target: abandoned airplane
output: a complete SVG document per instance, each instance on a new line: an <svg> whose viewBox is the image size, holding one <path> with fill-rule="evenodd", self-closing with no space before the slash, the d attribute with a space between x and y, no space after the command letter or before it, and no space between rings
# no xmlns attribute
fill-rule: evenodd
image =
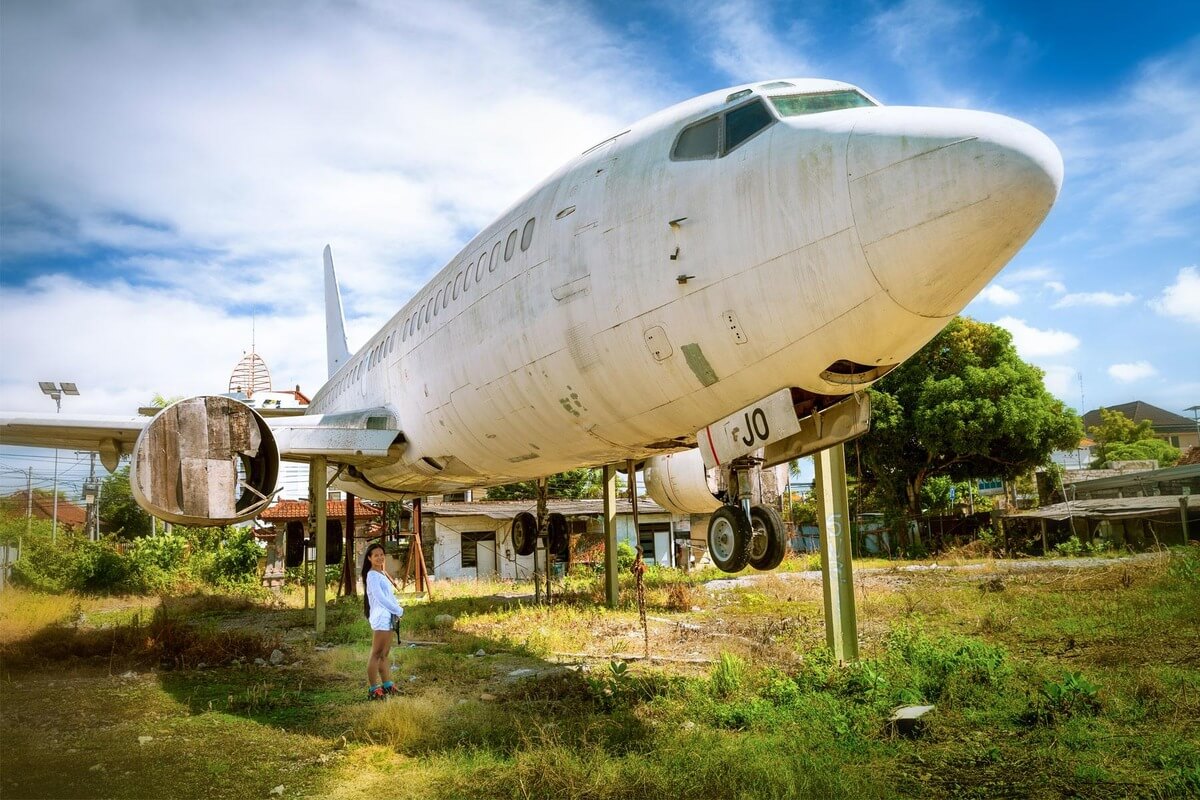
<svg viewBox="0 0 1200 800"><path fill-rule="evenodd" d="M645 463L649 496L673 512L712 514L708 534L713 560L725 570L776 567L784 552L783 525L776 511L749 504L749 473L859 436L870 423L864 389L917 351L978 293L1040 226L1062 186L1062 158L1052 141L1029 125L997 114L955 109L882 106L860 88L836 81L799 79L756 83L707 94L657 113L589 149L532 190L477 236L358 351L349 354L330 250L325 251L329 378L302 416L268 417L231 398L201 397L184 400L149 418L4 414L0 431L4 443L99 450L108 469L131 453L135 497L155 517L186 524L217 524L250 519L270 502L281 459L328 458L333 486L375 500L400 499L541 477L575 467L636 459ZM514 532L518 546L533 550L532 532ZM710 482L715 471L725 471L719 498Z"/></svg>

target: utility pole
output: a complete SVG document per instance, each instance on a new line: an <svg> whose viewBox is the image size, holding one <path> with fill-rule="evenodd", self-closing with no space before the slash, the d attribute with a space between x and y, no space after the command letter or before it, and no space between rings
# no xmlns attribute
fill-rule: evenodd
<svg viewBox="0 0 1200 800"><path fill-rule="evenodd" d="M96 479L95 470L95 462L97 454L89 451L90 461L89 476L84 485L84 498L86 506L86 521L85 526L90 540L95 541L99 539L98 520L99 485Z"/></svg>
<svg viewBox="0 0 1200 800"><path fill-rule="evenodd" d="M56 414L61 413L61 402L64 395L78 396L80 393L75 382L61 382L61 383L42 381L38 383L41 391L56 402ZM56 541L58 503L57 478L58 448L55 448L54 466L52 527L52 544Z"/></svg>
<svg viewBox="0 0 1200 800"><path fill-rule="evenodd" d="M32 508L32 467L27 468L27 520L26 535L31 534Z"/></svg>

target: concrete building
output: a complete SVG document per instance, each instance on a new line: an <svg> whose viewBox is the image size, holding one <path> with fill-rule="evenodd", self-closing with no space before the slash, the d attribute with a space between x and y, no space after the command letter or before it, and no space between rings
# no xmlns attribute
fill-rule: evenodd
<svg viewBox="0 0 1200 800"><path fill-rule="evenodd" d="M528 579L534 571L534 557L516 555L512 541L513 520L522 512L535 513L536 504L529 500L426 504L422 510L422 542L433 541L431 573L435 578L499 579L503 580ZM666 566L678 566L694 552L699 553L691 540L693 530L700 531L702 549L704 528L697 528L687 516L672 515L649 499L639 499L639 526L634 530L630 501L621 499L617 505L617 540L635 546L642 545L646 562ZM573 564L601 559L603 550L603 500L549 500L548 513L561 513L567 518L570 543L567 556L556 560L555 571L563 571Z"/></svg>

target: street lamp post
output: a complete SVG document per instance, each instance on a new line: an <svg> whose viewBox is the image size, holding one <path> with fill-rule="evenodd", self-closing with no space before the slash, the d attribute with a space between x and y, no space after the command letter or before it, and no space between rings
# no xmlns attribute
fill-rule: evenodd
<svg viewBox="0 0 1200 800"><path fill-rule="evenodd" d="M77 396L81 393L74 382L62 382L61 385L54 382L40 381L39 386L41 391L56 402L56 414L61 412L61 400L64 395ZM56 539L58 502L57 477L58 449L55 448L53 489L52 544Z"/></svg>

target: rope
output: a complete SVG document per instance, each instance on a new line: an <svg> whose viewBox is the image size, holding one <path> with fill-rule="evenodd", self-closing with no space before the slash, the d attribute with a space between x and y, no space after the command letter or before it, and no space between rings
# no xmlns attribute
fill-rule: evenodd
<svg viewBox="0 0 1200 800"><path fill-rule="evenodd" d="M644 656L649 657L649 644L648 627L645 604L645 596L644 575L646 568L644 561L640 557L640 547L639 556L632 565L631 570L635 576L636 592L640 624L643 632L644 644Z"/></svg>

